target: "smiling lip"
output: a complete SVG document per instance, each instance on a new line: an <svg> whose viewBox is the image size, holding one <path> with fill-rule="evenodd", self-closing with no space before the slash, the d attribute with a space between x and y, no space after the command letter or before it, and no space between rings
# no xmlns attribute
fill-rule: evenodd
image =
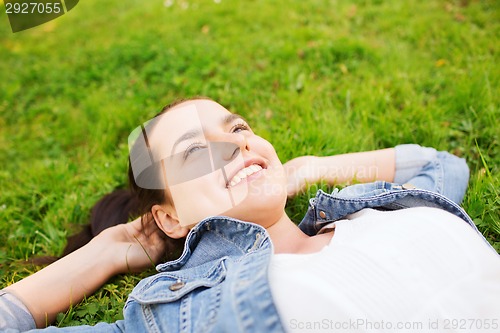
<svg viewBox="0 0 500 333"><path fill-rule="evenodd" d="M244 181L250 180L256 177L262 170L267 169L267 165L263 160L257 159L250 159L245 161L243 169L235 170L228 179L226 184L226 188L229 188L235 186Z"/></svg>

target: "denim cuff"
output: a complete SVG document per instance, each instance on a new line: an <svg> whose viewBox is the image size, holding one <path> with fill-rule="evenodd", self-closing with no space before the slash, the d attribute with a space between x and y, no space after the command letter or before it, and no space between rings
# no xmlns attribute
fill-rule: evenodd
<svg viewBox="0 0 500 333"><path fill-rule="evenodd" d="M17 330L21 332L27 331L36 328L35 322L31 314L24 304L17 297L10 293L0 290L0 329L1 331L9 329L13 330Z"/></svg>
<svg viewBox="0 0 500 333"><path fill-rule="evenodd" d="M422 147L416 144L406 144L402 145L395 146L395 155L396 165L394 183L403 184L407 182L418 174L426 164L435 159L437 155L436 149L432 148Z"/></svg>

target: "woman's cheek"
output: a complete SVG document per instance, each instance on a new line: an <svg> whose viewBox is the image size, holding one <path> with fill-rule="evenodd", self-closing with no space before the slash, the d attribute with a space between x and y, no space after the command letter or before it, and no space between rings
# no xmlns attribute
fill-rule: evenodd
<svg viewBox="0 0 500 333"><path fill-rule="evenodd" d="M233 190L226 188L219 184L219 179L222 178L222 171L219 169L210 174L169 187L172 199L181 225L186 226L191 226L210 216L214 216L223 215L227 211L242 203L248 195L248 188L246 184L240 184L238 191Z"/></svg>

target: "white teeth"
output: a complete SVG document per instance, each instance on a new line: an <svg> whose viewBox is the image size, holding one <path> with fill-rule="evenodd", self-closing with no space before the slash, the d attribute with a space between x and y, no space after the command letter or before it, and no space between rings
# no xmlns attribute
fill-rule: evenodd
<svg viewBox="0 0 500 333"><path fill-rule="evenodd" d="M253 164L255 165L251 165L250 167L254 172L258 171L262 169L263 168L259 165Z"/></svg>
<svg viewBox="0 0 500 333"><path fill-rule="evenodd" d="M229 184L231 187L236 185L237 184L243 179L261 170L262 170L262 166L255 164L252 165L247 167L239 171L231 180Z"/></svg>

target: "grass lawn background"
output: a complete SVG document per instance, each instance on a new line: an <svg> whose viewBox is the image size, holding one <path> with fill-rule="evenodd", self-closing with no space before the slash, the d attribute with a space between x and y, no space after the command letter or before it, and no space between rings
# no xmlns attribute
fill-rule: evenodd
<svg viewBox="0 0 500 333"><path fill-rule="evenodd" d="M403 1L318 1L263 1L195 1L85 0L66 15L44 25L16 34L11 33L3 5L0 15L0 232L3 240L0 245L1 288L37 270L19 262L35 255L59 255L65 244L65 237L76 232L87 221L90 208L100 197L118 187L126 187L127 137L131 130L157 113L163 106L178 98L199 95L208 96L247 118L257 133L273 143L282 161L305 154L326 155L390 147L404 143L416 143L452 152L467 159L471 172L470 185L463 205L486 237L500 252L500 151L499 144L500 120L499 67L500 5L495 0ZM139 275L117 276L94 295L58 317L58 326L119 320L126 296L137 282L152 271ZM312 190L289 203L288 212L296 220L300 220Z"/></svg>

